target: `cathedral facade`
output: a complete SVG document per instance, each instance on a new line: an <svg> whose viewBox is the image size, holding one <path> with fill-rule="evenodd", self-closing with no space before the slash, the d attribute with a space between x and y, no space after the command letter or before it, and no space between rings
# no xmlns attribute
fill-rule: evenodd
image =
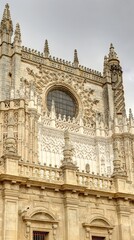
<svg viewBox="0 0 134 240"><path fill-rule="evenodd" d="M17 22L14 31L8 3L6 4L0 26L0 240L129 240L134 240L134 121L131 109L126 117L123 84L122 69L118 57L112 44L110 46L109 53L104 59L103 73L81 66L78 59L77 50L74 51L74 60L70 62L50 56L47 39L42 53L32 49L22 46L20 26Z"/></svg>

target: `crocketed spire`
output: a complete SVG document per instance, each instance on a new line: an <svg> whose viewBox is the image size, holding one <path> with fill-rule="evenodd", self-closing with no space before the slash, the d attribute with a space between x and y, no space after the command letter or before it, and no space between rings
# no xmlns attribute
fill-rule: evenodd
<svg viewBox="0 0 134 240"><path fill-rule="evenodd" d="M117 53L115 51L113 44L112 43L110 44L109 55L108 53L109 60L118 60Z"/></svg>
<svg viewBox="0 0 134 240"><path fill-rule="evenodd" d="M11 17L9 8L9 4L7 3L5 6L4 13L3 14L3 18L1 19L5 20L3 19L11 20Z"/></svg>
<svg viewBox="0 0 134 240"><path fill-rule="evenodd" d="M7 4L6 3L5 8L3 14L3 15L1 23L1 29L3 32L10 33L12 36L13 30L13 26L10 13L9 5Z"/></svg>
<svg viewBox="0 0 134 240"><path fill-rule="evenodd" d="M18 22L16 25L14 36L14 42L22 43L21 42L21 35L20 26Z"/></svg>

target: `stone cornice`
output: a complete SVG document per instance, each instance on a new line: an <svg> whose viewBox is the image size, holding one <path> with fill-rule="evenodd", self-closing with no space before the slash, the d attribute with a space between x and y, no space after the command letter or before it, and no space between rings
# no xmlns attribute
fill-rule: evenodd
<svg viewBox="0 0 134 240"><path fill-rule="evenodd" d="M26 177L14 176L7 174L1 174L0 177L0 182L2 183L6 182L16 185L14 184L18 184L26 187L26 188L37 187L41 188L43 190L47 189L52 190L53 190L56 192L68 192L80 194L82 194L86 197L92 195L92 196L96 196L98 198L105 197L103 198L114 199L124 199L124 201L134 201L134 195L132 194L120 192L116 192L116 190L112 192L107 190L108 191L97 189L89 189L85 186L84 186L69 184L59 183L61 184L56 183L52 183L44 181L34 180L36 179L30 179ZM5 189L5 195L11 195L12 193L12 191L16 191L15 196L18 196L18 191Z"/></svg>

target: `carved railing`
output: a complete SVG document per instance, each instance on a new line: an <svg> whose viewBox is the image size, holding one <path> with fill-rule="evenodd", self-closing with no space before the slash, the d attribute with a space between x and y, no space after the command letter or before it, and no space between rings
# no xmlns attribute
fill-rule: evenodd
<svg viewBox="0 0 134 240"><path fill-rule="evenodd" d="M61 169L52 167L44 166L39 165L35 164L24 163L20 162L19 165L19 175L25 177L27 177L40 180L43 181L41 180L48 182L63 183L63 178L62 171Z"/></svg>
<svg viewBox="0 0 134 240"><path fill-rule="evenodd" d="M56 118L52 120L51 117L51 115L46 113L42 118L42 123L43 121L44 126L49 127L53 127L55 126L56 129L64 130L68 129L70 132L79 133L89 136L95 136L95 126L81 126L80 124L80 120L73 118L72 120L69 116L68 119L65 115L62 119L61 116L55 117ZM53 125L54 122L54 126Z"/></svg>
<svg viewBox="0 0 134 240"><path fill-rule="evenodd" d="M108 177L91 174L78 172L77 172L77 184L80 185L85 186L90 189L95 190L105 191L109 191L113 192L114 190L114 183L113 179L107 176Z"/></svg>
<svg viewBox="0 0 134 240"><path fill-rule="evenodd" d="M21 176L30 178L35 180L48 182L53 183L57 183L62 184L64 183L62 170L59 168L50 167L46 166L41 166L41 165L25 163L19 162L19 175ZM76 172L77 184L78 185L84 186L88 188L88 189L95 190L111 192L114 192L114 183L113 179L107 176L102 176L91 174L80 172Z"/></svg>

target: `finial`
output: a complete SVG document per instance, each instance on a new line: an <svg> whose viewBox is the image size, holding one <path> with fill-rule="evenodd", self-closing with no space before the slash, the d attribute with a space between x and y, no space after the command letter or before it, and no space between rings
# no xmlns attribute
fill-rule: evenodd
<svg viewBox="0 0 134 240"><path fill-rule="evenodd" d="M132 110L133 109L129 108L129 119L133 119L133 115Z"/></svg>
<svg viewBox="0 0 134 240"><path fill-rule="evenodd" d="M104 62L103 67L104 65L103 70L103 74L104 76L107 71L108 61L108 60L107 56L104 56Z"/></svg>
<svg viewBox="0 0 134 240"><path fill-rule="evenodd" d="M52 98L51 110L50 114L51 112L51 118L55 118L56 116L55 103L53 99Z"/></svg>
<svg viewBox="0 0 134 240"><path fill-rule="evenodd" d="M14 42L16 42L20 44L21 42L21 35L20 26L18 22L16 25L14 37Z"/></svg>
<svg viewBox="0 0 134 240"><path fill-rule="evenodd" d="M47 59L49 56L49 48L47 39L45 40L44 51L44 55Z"/></svg>
<svg viewBox="0 0 134 240"><path fill-rule="evenodd" d="M54 111L55 113L55 103L53 99L52 100L51 111Z"/></svg>
<svg viewBox="0 0 134 240"><path fill-rule="evenodd" d="M113 44L111 43L110 45L108 57L109 57L109 60L118 60L119 61L117 56L117 52L116 54Z"/></svg>
<svg viewBox="0 0 134 240"><path fill-rule="evenodd" d="M51 123L51 127L55 127L56 111L55 108L55 103L53 99L52 100L51 109L50 113Z"/></svg>
<svg viewBox="0 0 134 240"><path fill-rule="evenodd" d="M74 62L74 67L78 67L79 63L77 51L75 48L74 53L74 60L73 64Z"/></svg>
<svg viewBox="0 0 134 240"><path fill-rule="evenodd" d="M106 55L104 57L104 63L106 63L108 59Z"/></svg>
<svg viewBox="0 0 134 240"><path fill-rule="evenodd" d="M7 3L5 6L4 13L3 11L3 16L2 20L6 20L4 19L8 20L11 20L11 17L9 8L9 4Z"/></svg>
<svg viewBox="0 0 134 240"><path fill-rule="evenodd" d="M5 8L3 14L3 15L1 23L1 29L2 33L7 33L11 35L9 36L12 36L13 30L13 26L10 13L9 5L7 4L6 3Z"/></svg>
<svg viewBox="0 0 134 240"><path fill-rule="evenodd" d="M70 142L70 136L68 130L65 130L64 135L65 144L63 152L64 158L63 163L62 161L62 166L68 166L68 167L70 166L75 167L75 164L73 162L73 158L72 160L73 154L73 149L74 151L72 144Z"/></svg>

